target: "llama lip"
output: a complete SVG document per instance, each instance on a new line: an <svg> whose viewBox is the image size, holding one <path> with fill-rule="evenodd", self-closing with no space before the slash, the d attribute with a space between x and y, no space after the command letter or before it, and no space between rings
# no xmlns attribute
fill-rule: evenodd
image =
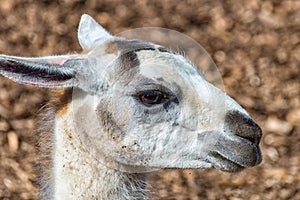
<svg viewBox="0 0 300 200"><path fill-rule="evenodd" d="M229 133L225 134L221 134L216 132L210 132L210 134L218 134L218 139L213 146L210 147L207 159L207 161L213 165L214 167L223 171L236 172L240 171L247 167L252 167L259 164L262 160L261 152L259 147L257 143L252 142L249 140L233 134Z"/></svg>
<svg viewBox="0 0 300 200"><path fill-rule="evenodd" d="M198 137L199 141L204 140L209 141L204 148L207 153L206 162L211 164L215 168L223 171L230 172L238 172L248 167L252 167L259 164L262 160L260 149L258 145L260 140L252 140L248 138L245 138L228 131L223 132L219 131L207 131L199 134Z"/></svg>
<svg viewBox="0 0 300 200"><path fill-rule="evenodd" d="M229 159L226 158L220 154L216 152L212 152L211 154L210 152L209 159L212 164L213 162L213 167L222 171L229 172L237 172L242 171L245 167L240 165L240 164L234 162Z"/></svg>

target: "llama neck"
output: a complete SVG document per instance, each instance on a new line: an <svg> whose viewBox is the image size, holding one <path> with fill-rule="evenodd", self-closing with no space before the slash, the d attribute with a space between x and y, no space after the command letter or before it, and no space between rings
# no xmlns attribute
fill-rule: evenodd
<svg viewBox="0 0 300 200"><path fill-rule="evenodd" d="M69 120L62 118L56 119L54 144L53 151L53 182L53 199L144 199L146 198L143 174L132 174L123 172L109 168L98 161L85 150L77 134L72 129L68 122Z"/></svg>

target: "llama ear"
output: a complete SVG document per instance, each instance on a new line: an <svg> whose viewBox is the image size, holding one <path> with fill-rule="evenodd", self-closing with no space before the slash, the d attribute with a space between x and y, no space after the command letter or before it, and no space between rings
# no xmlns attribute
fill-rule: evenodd
<svg viewBox="0 0 300 200"><path fill-rule="evenodd" d="M51 88L58 88L75 87L79 85L78 79L76 76L81 69L84 64L86 64L87 59L84 56L86 55L72 55L52 56L32 58L15 57L13 56L0 55L0 74L16 82L26 84L34 85L42 87Z"/></svg>
<svg viewBox="0 0 300 200"><path fill-rule="evenodd" d="M83 14L80 21L78 31L78 39L80 44L83 49L91 48L101 44L110 39L114 37L110 34L100 25L90 16L86 14Z"/></svg>

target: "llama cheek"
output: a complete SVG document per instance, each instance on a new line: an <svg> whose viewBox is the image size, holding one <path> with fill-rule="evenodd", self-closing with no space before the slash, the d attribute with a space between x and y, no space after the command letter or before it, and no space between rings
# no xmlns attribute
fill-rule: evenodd
<svg viewBox="0 0 300 200"><path fill-rule="evenodd" d="M109 139L115 141L115 142L119 142L123 139L124 135L124 134L123 130L119 127L114 118L112 113L107 108L107 104L105 103L100 103L98 106L97 110L97 114L100 125L106 130L104 130L107 135L105 137L109 136L108 137Z"/></svg>

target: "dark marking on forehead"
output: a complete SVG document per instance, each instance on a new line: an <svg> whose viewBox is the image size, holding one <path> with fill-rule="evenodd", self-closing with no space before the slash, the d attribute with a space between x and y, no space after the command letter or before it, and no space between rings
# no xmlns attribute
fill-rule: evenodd
<svg viewBox="0 0 300 200"><path fill-rule="evenodd" d="M123 40L119 39L121 40L116 40L111 43L113 43L117 45L119 51L121 51L121 53L124 53L132 51L149 50L154 50L156 49L154 45L154 44L140 40Z"/></svg>
<svg viewBox="0 0 300 200"><path fill-rule="evenodd" d="M138 58L136 53L134 51L130 51L123 54L119 57L119 64L120 66L118 68L119 73L117 74L125 74L123 73L128 72L133 69L138 67L140 64L140 62Z"/></svg>
<svg viewBox="0 0 300 200"><path fill-rule="evenodd" d="M157 48L160 52L162 52L173 53L173 52L169 50L162 46Z"/></svg>
<svg viewBox="0 0 300 200"><path fill-rule="evenodd" d="M166 47L156 45L150 42L148 42L141 40L131 40L121 39L117 39L107 44L107 48L106 48L105 52L109 54L113 54L118 55L119 52L121 55L132 51L135 52L143 50L157 50L161 52L173 53L173 52L165 48Z"/></svg>

